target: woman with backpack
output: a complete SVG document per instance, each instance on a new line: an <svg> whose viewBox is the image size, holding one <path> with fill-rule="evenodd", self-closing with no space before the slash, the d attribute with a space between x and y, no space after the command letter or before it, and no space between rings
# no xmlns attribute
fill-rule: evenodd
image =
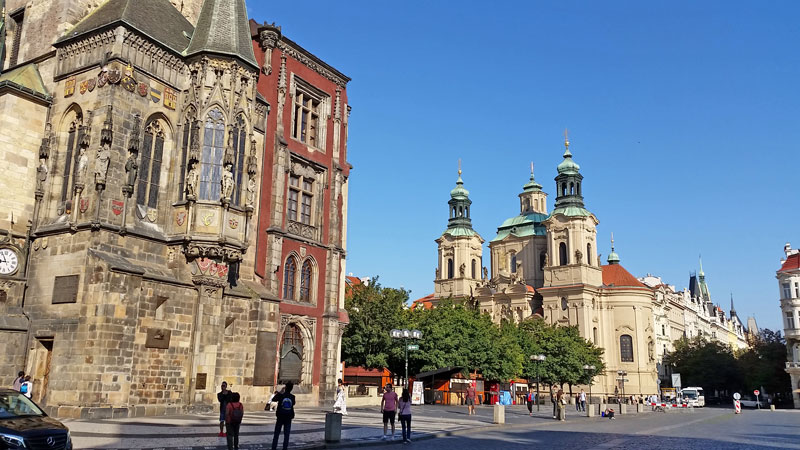
<svg viewBox="0 0 800 450"><path fill-rule="evenodd" d="M227 446L228 450L238 450L239 440L239 433L244 411L242 403L240 401L240 394L235 392L230 394L230 401L226 404L225 420L227 435Z"/></svg>
<svg viewBox="0 0 800 450"><path fill-rule="evenodd" d="M33 384L31 381L31 379L30 375L26 375L28 376L25 376L24 381L21 385L20 388L20 392L28 398L30 399L32 398L32 394Z"/></svg>
<svg viewBox="0 0 800 450"><path fill-rule="evenodd" d="M411 429L411 401L408 389L404 388L401 396L398 400L398 406L397 408L402 429L402 437L404 443L410 443L411 441L410 437Z"/></svg>

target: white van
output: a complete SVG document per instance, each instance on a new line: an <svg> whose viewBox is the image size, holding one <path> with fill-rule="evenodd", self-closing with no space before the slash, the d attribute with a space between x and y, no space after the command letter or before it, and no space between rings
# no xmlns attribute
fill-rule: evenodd
<svg viewBox="0 0 800 450"><path fill-rule="evenodd" d="M700 387L688 387L680 390L680 398L689 405L693 407L704 407L705 405L704 390Z"/></svg>

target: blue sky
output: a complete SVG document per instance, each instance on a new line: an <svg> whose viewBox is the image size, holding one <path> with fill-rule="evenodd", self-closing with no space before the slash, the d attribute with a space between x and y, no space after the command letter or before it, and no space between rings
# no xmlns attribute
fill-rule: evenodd
<svg viewBox="0 0 800 450"><path fill-rule="evenodd" d="M563 152L563 129L570 129L571 150L582 169L586 207L600 219L599 238L607 243L613 230L622 263L636 277L651 273L682 289L701 254L712 297L727 310L732 292L739 316L755 315L761 327L781 327L776 274L785 241L800 247L800 151L800 101L799 2L680 1L420 2L262 2L248 1L251 17L281 25L284 34L354 79L347 88L352 110L348 150L351 172L347 271L359 276L379 276L384 285L409 288L413 299L432 293L437 238L446 227L449 192L454 186L458 159L463 159L465 187L471 191L473 226L488 242L504 219L519 213L517 195L528 178L530 161L535 162L537 179L554 200L554 177ZM610 248L600 247L604 259Z"/></svg>

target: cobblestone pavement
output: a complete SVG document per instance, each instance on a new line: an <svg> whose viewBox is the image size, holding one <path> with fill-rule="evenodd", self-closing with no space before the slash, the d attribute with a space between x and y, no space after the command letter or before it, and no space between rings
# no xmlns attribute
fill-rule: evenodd
<svg viewBox="0 0 800 450"><path fill-rule="evenodd" d="M412 421L414 448L426 449L479 448L528 449L540 443L555 448L667 448L671 449L700 448L704 450L758 448L800 448L800 411L748 411L737 417L728 409L700 409L693 411L671 411L665 414L649 412L620 416L614 421L598 418L587 418L568 408L566 424L552 420L552 411L546 408L530 417L524 407L512 406L506 408L506 426L492 425L493 411L491 407L478 407L476 416L467 416L465 407L433 406L415 407ZM210 414L109 420L64 420L72 432L76 449L120 449L225 450L225 439L217 437L217 416ZM391 447L403 446L399 443L381 441L382 427L378 408L352 409L343 419L342 442L330 447L345 448L387 444ZM290 448L324 448L324 410L298 409L297 417L293 423ZM255 450L270 448L275 413L246 413L240 436L241 450ZM396 434L399 440L400 430L398 422Z"/></svg>

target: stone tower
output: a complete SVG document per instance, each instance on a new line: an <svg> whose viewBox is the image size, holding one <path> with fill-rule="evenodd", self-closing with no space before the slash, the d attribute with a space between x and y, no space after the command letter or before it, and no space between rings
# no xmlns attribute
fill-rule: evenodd
<svg viewBox="0 0 800 450"><path fill-rule="evenodd" d="M529 182L523 186L523 192L519 194L521 215L526 215L532 213L547 214L547 206L546 202L547 194L542 189L542 185L535 181L534 172L534 166L531 162L531 173Z"/></svg>
<svg viewBox="0 0 800 450"><path fill-rule="evenodd" d="M468 190L464 188L460 168L458 174L457 185L451 192L451 198L448 202L449 210L448 227L436 241L438 245L438 267L436 271L435 288L434 296L438 299L450 297L470 297L481 279L482 257L482 246L484 241L472 227L470 216L471 202Z"/></svg>

